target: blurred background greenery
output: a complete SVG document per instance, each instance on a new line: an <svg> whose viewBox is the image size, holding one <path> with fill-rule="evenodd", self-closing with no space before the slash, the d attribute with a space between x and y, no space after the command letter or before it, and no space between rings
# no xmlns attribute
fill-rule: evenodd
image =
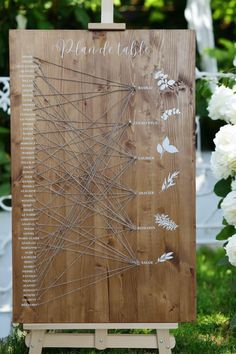
<svg viewBox="0 0 236 354"><path fill-rule="evenodd" d="M8 33L9 29L19 28L24 22L27 29L86 29L88 22L100 22L100 0L0 0L0 76L9 76L9 60ZM187 28L187 23L184 16L184 12L186 5L186 0L115 0L115 22L126 22L127 28L150 29L166 28L167 29L182 29ZM217 49L209 51L209 55L213 55L217 58L220 70L227 71L232 71L233 64L232 63L236 53L234 41L236 34L236 0L212 0L211 3L214 25L214 31ZM10 194L10 144L9 131L10 121L7 113L0 109L0 195ZM219 122L214 122L207 118L206 106L210 91L207 82L197 80L197 113L201 116L202 136L202 140L203 148L208 149L213 148L212 141L215 134L219 127ZM199 57L197 57L197 65L199 68Z"/></svg>
<svg viewBox="0 0 236 354"><path fill-rule="evenodd" d="M0 26L1 35L0 40L0 76L8 75L9 70L8 51L8 29L17 28L17 15L21 14L27 19L26 28L31 29L86 29L88 22L100 22L100 0L14 0L0 0L0 9L1 13ZM115 0L115 21L120 22L126 22L128 28L155 28L180 29L188 27L184 16L184 12L186 5L186 0ZM225 37L229 40L234 40L236 35L236 0L212 0L211 3L213 15L215 36L217 45L222 46L220 39Z"/></svg>

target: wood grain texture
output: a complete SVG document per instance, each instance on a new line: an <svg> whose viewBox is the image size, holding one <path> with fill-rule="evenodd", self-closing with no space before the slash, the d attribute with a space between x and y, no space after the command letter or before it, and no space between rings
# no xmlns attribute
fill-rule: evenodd
<svg viewBox="0 0 236 354"><path fill-rule="evenodd" d="M13 227L13 267L14 321L26 323L122 323L185 322L195 320L195 193L194 98L195 42L194 33L189 30L130 30L122 32L54 31L15 30L10 32L11 103L12 139ZM175 222L176 228L168 230L154 222L156 214L165 215ZM157 151L157 145L162 144L166 137L179 152ZM172 186L162 192L163 181L175 171L179 172ZM160 118L164 112L174 108L179 109L180 114L169 114L167 119ZM164 262L157 261L166 252L173 252L173 258ZM168 75L165 89L161 90L161 73Z"/></svg>

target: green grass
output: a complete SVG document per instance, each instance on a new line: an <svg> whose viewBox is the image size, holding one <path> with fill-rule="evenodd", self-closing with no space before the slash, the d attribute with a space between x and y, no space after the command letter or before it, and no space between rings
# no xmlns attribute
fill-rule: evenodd
<svg viewBox="0 0 236 354"><path fill-rule="evenodd" d="M180 325L179 329L174 331L176 342L176 346L172 353L177 354L236 354L236 331L230 330L230 320L236 311L236 295L232 285L235 278L236 280L236 269L218 265L219 260L223 257L224 253L223 249L212 250L207 248L201 248L197 254L197 300L198 315L196 323L189 323ZM91 349L73 349L69 350L63 349L44 349L42 354L93 354L97 353L128 354L155 354L156 350L112 349L108 349L103 351L99 351ZM0 342L0 354L26 354L28 351L24 344L24 334L19 328L15 328L12 335L5 340ZM139 334L142 331L132 331ZM147 329L145 333L151 333Z"/></svg>

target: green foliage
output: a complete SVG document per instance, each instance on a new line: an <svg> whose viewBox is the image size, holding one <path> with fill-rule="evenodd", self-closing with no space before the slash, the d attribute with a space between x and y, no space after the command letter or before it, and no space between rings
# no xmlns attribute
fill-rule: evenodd
<svg viewBox="0 0 236 354"><path fill-rule="evenodd" d="M207 53L212 57L216 58L219 65L222 70L227 70L227 71L231 70L233 65L233 61L236 55L236 47L234 42L226 39L224 38L220 38L218 42L221 47L222 48L208 49L207 48Z"/></svg>
<svg viewBox="0 0 236 354"><path fill-rule="evenodd" d="M12 335L6 338L8 339L4 340L0 340L0 354L28 354L28 351L25 346L24 341L25 334L22 330L22 326L16 326L18 327L13 327L12 331Z"/></svg>
<svg viewBox="0 0 236 354"><path fill-rule="evenodd" d="M231 225L228 225L226 226L217 234L216 239L219 240L227 240L228 238L236 233L235 227Z"/></svg>
<svg viewBox="0 0 236 354"><path fill-rule="evenodd" d="M196 98L197 96L196 105L196 114L202 117L204 117L208 116L207 105L208 105L208 101L211 96L212 93L209 84L209 82L203 79L204 80L197 80L196 85Z"/></svg>
<svg viewBox="0 0 236 354"><path fill-rule="evenodd" d="M214 187L214 192L217 196L222 197L224 198L230 191L231 193L231 181L232 181L231 177L226 178L228 179L222 179L217 182Z"/></svg>
<svg viewBox="0 0 236 354"><path fill-rule="evenodd" d="M236 0L223 0L225 1L219 0L212 0L211 4L213 11L213 19L221 21L222 25L228 26L231 24L235 24L236 22Z"/></svg>
<svg viewBox="0 0 236 354"><path fill-rule="evenodd" d="M5 127L0 127L0 196L10 194L10 156L8 152L7 153L7 148L9 144L9 129Z"/></svg>
<svg viewBox="0 0 236 354"><path fill-rule="evenodd" d="M230 329L232 329L236 328L236 314L235 314L232 319L230 323Z"/></svg>

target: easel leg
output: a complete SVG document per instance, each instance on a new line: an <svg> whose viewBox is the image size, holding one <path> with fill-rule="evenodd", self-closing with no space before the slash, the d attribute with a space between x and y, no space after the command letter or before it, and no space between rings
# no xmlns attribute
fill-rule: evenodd
<svg viewBox="0 0 236 354"><path fill-rule="evenodd" d="M29 334L27 334L26 339L26 344L29 348L29 354L41 354L42 352L43 345L45 332L44 330L31 330Z"/></svg>
<svg viewBox="0 0 236 354"><path fill-rule="evenodd" d="M173 346L171 346L170 334L168 329L157 329L157 343L158 341L159 354L170 354L172 353L171 348L173 348Z"/></svg>
<svg viewBox="0 0 236 354"><path fill-rule="evenodd" d="M96 329L95 332L95 348L101 350L106 349L107 341L107 330L105 329Z"/></svg>

